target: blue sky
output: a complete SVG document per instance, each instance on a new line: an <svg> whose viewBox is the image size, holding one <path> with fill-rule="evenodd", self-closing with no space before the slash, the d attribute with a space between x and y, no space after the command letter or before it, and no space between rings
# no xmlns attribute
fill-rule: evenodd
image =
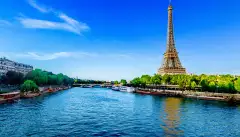
<svg viewBox="0 0 240 137"><path fill-rule="evenodd" d="M57 73L61 72L70 76L87 79L110 80L114 80L123 78L128 79L145 74L154 74L160 66L166 46L167 14L168 0L78 0L69 0L65 1L55 0L0 0L0 56L4 56L13 60L32 65L36 68L40 68ZM174 11L174 27L176 46L182 63L189 73L202 74L200 73L215 74L229 73L232 74L240 74L240 48L239 44L240 30L240 17L239 0L172 0Z"/></svg>

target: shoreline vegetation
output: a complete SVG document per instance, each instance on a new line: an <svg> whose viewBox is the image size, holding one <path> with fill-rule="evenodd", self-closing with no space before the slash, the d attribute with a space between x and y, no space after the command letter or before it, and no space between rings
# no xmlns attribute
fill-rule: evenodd
<svg viewBox="0 0 240 137"><path fill-rule="evenodd" d="M239 94L240 92L240 78L239 76L227 75L207 75L203 74L199 75L185 75L181 74L175 75L167 75L169 74L161 75L156 74L152 76L148 75L143 75L140 77L134 78L134 79L130 81L130 85L134 87L145 88L157 88L155 89L162 88L170 88L175 90L186 91L192 91L207 92L222 93Z"/></svg>
<svg viewBox="0 0 240 137"><path fill-rule="evenodd" d="M12 71L7 72L7 74L3 76L1 76L0 81L2 86L1 87L0 100L0 104L9 102L13 102L18 99L21 98L31 98L35 97L49 93L53 93L71 88L72 84L74 83L74 79L62 74L63 73L57 74L55 74L51 72L40 70L42 69L36 69L30 72L25 76L21 73L16 72Z"/></svg>
<svg viewBox="0 0 240 137"><path fill-rule="evenodd" d="M240 77L231 75L207 75L203 74L199 75L183 75L185 74L167 75L169 74L161 75L156 74L152 76L148 75L143 75L134 79L130 81L130 86L136 87L136 92L142 94L158 95L165 96L174 96L187 98L191 98L209 100L214 100L223 101L240 104Z"/></svg>

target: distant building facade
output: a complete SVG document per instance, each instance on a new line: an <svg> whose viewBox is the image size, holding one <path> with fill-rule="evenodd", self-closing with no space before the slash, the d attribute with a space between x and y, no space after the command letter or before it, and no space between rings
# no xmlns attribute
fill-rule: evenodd
<svg viewBox="0 0 240 137"><path fill-rule="evenodd" d="M9 71L13 71L23 73L25 75L29 72L33 70L33 66L28 65L12 61L8 59L7 60L4 56L4 58L0 58L0 75L4 75Z"/></svg>

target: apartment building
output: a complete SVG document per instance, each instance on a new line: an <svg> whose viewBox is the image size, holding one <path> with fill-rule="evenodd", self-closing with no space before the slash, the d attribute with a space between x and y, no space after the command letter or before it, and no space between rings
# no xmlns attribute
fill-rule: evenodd
<svg viewBox="0 0 240 137"><path fill-rule="evenodd" d="M2 58L0 58L0 75L4 75L9 71L13 71L23 73L25 75L29 72L33 70L33 66L28 65L20 63L13 61L10 60L4 57Z"/></svg>

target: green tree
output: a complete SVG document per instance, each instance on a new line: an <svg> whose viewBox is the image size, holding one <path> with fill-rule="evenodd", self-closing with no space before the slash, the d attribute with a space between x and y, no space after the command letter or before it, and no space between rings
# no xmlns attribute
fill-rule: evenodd
<svg viewBox="0 0 240 137"><path fill-rule="evenodd" d="M27 91L35 92L39 92L39 91L38 87L34 81L30 80L26 80L21 87L21 92L29 92Z"/></svg>
<svg viewBox="0 0 240 137"><path fill-rule="evenodd" d="M136 78L131 81L131 84L134 84L134 86L140 86L144 87L149 84L154 84L154 85L163 83L166 84L178 85L182 90L195 89L196 89L197 86L201 86L202 90L203 91L207 91L214 92L216 91L224 93L233 93L240 92L240 77L233 76L228 74L226 75L207 75L203 74L199 75L187 75L183 74L171 75L166 74L162 76L158 75L151 76L147 75L144 75L140 78Z"/></svg>
<svg viewBox="0 0 240 137"><path fill-rule="evenodd" d="M135 87L140 87L141 85L141 80L138 76L137 78L135 78L129 83L131 84Z"/></svg>
<svg viewBox="0 0 240 137"><path fill-rule="evenodd" d="M123 79L119 82L124 86L128 85L127 84L127 80Z"/></svg>
<svg viewBox="0 0 240 137"><path fill-rule="evenodd" d="M186 82L186 88L190 89L191 87L191 82L192 84L191 77L190 75L184 75L184 78Z"/></svg>
<svg viewBox="0 0 240 137"><path fill-rule="evenodd" d="M218 90L219 92L230 93L234 93L235 91L234 85L233 82L226 79L224 80L220 80L218 83L218 88L219 86Z"/></svg>
<svg viewBox="0 0 240 137"><path fill-rule="evenodd" d="M201 80L199 76L197 75L192 75L191 77L191 81L193 81L197 84L195 85L199 85L199 84Z"/></svg>
<svg viewBox="0 0 240 137"><path fill-rule="evenodd" d="M51 85L56 85L57 83L57 76L55 75L48 75L48 84Z"/></svg>
<svg viewBox="0 0 240 137"><path fill-rule="evenodd" d="M151 76L147 75L142 75L140 79L141 83L144 87L148 84L152 83L151 82L150 79L151 81Z"/></svg>
<svg viewBox="0 0 240 137"><path fill-rule="evenodd" d="M45 71L40 70L42 69L36 69L27 74L26 78L24 79L28 80L32 80L38 85L44 85L48 83L48 73Z"/></svg>
<svg viewBox="0 0 240 137"><path fill-rule="evenodd" d="M155 75L151 77L150 83L152 84L159 85L161 84L161 80L162 80L161 76L157 74L155 74Z"/></svg>
<svg viewBox="0 0 240 137"><path fill-rule="evenodd" d="M171 76L167 74L163 75L162 79L164 84L170 84L171 78Z"/></svg>
<svg viewBox="0 0 240 137"><path fill-rule="evenodd" d="M175 85L177 85L179 81L179 76L181 75L173 75L169 77L171 77L170 80L171 78L170 83L170 84ZM169 80L165 80L168 81L169 81Z"/></svg>
<svg viewBox="0 0 240 137"><path fill-rule="evenodd" d="M114 80L114 84L117 85L120 83L116 80L115 82Z"/></svg>
<svg viewBox="0 0 240 137"><path fill-rule="evenodd" d="M69 76L64 75L64 77L63 84L66 85L72 85L74 83L74 79L67 77ZM99 84L100 82L101 81L96 81L96 84Z"/></svg>
<svg viewBox="0 0 240 137"><path fill-rule="evenodd" d="M1 75L0 78L0 84L8 84L6 82L7 80L5 79L7 79L6 76L7 75Z"/></svg>
<svg viewBox="0 0 240 137"><path fill-rule="evenodd" d="M62 85L63 84L64 76L61 72L60 74L57 74L57 83L58 85Z"/></svg>
<svg viewBox="0 0 240 137"><path fill-rule="evenodd" d="M183 90L186 90L188 82L188 78L187 80L186 77L182 76L181 80L180 78L178 84L179 84L179 88Z"/></svg>
<svg viewBox="0 0 240 137"><path fill-rule="evenodd" d="M4 76L5 82L3 83L13 85L17 85L22 84L24 77L22 73L20 73L13 71L8 71L6 74L5 78Z"/></svg>
<svg viewBox="0 0 240 137"><path fill-rule="evenodd" d="M234 82L234 86L236 90L240 93L240 78L239 78Z"/></svg>
<svg viewBox="0 0 240 137"><path fill-rule="evenodd" d="M208 86L209 86L208 91L213 92L215 92L217 88L216 84L214 83L216 82L211 81L213 82L210 82Z"/></svg>
<svg viewBox="0 0 240 137"><path fill-rule="evenodd" d="M203 91L208 91L208 83L206 79L202 79L200 83L200 87L201 86Z"/></svg>
<svg viewBox="0 0 240 137"><path fill-rule="evenodd" d="M74 82L75 84L78 83L78 79L74 79Z"/></svg>
<svg viewBox="0 0 240 137"><path fill-rule="evenodd" d="M191 89L194 90L195 90L195 89L197 85L195 81L192 81L191 84Z"/></svg>
<svg viewBox="0 0 240 137"><path fill-rule="evenodd" d="M51 72L43 71L40 69L36 69L30 72L26 75L25 80L30 80L34 81L37 85L48 85L46 84L53 85L72 85L74 83L74 79L68 77L68 76L61 74L61 73L56 75Z"/></svg>

